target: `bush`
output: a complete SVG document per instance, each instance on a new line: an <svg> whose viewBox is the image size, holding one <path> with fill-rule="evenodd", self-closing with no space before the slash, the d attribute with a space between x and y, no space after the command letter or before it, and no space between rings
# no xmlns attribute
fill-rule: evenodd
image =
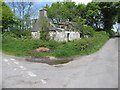
<svg viewBox="0 0 120 90"><path fill-rule="evenodd" d="M30 38L31 37L31 33L30 30L26 30L24 31L18 30L20 31L12 31L17 37L22 38Z"/></svg>
<svg viewBox="0 0 120 90"><path fill-rule="evenodd" d="M18 38L31 39L32 37L31 36L31 32L27 30L28 31L16 31L12 30L14 31L7 31L3 32L2 36L3 38L7 37L7 38L9 37L12 38L10 37L14 38Z"/></svg>
<svg viewBox="0 0 120 90"><path fill-rule="evenodd" d="M107 32L109 36L109 37L113 37L115 34L116 33L112 30L108 30Z"/></svg>
<svg viewBox="0 0 120 90"><path fill-rule="evenodd" d="M50 36L48 31L40 31L40 39L42 40L49 41L50 40Z"/></svg>
<svg viewBox="0 0 120 90"><path fill-rule="evenodd" d="M10 37L14 38L18 38L18 36L16 34L9 31L5 32L2 34L3 39L4 38L12 38Z"/></svg>
<svg viewBox="0 0 120 90"><path fill-rule="evenodd" d="M62 45L60 45L57 49L55 53L54 51L54 55L57 57L68 57L76 55L87 55L95 52L101 48L102 46L109 38L106 32L102 31L103 32L99 32L95 33L96 35L92 37L82 39L76 40L70 41L72 42L67 42L66 44Z"/></svg>
<svg viewBox="0 0 120 90"><path fill-rule="evenodd" d="M93 28L89 26L83 26L83 30L81 30L81 33L84 38L86 35L90 37L93 37L95 32Z"/></svg>

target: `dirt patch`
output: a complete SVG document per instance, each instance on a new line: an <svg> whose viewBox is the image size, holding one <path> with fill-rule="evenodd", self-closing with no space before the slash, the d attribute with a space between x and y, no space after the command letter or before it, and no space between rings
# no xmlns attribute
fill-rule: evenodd
<svg viewBox="0 0 120 90"><path fill-rule="evenodd" d="M44 63L51 65L54 65L67 63L71 61L72 61L72 59L66 58L59 59L54 57L44 56L38 56L40 57L35 57L27 58L24 60L31 62Z"/></svg>
<svg viewBox="0 0 120 90"><path fill-rule="evenodd" d="M45 52L49 52L47 53L52 52L56 51L48 48L42 47L40 47L36 49L31 51L27 52L29 54L36 53Z"/></svg>
<svg viewBox="0 0 120 90"><path fill-rule="evenodd" d="M42 47L40 47L32 51L35 52L47 52L51 50L48 48Z"/></svg>

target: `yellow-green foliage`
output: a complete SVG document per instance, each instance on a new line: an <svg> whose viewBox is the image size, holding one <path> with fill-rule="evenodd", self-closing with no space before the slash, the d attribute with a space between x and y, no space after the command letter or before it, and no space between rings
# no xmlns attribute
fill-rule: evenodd
<svg viewBox="0 0 120 90"><path fill-rule="evenodd" d="M1 27L3 28L1 29L7 29L10 25L15 24L16 21L13 20L16 19L15 15L14 14L10 8L11 7L9 7L4 3L6 2L1 2L0 0L0 5L1 3L0 8L1 8L0 11L0 16L2 16L2 17L1 19L0 17L0 21L2 21L2 26L0 26ZM1 14L2 12L2 15Z"/></svg>

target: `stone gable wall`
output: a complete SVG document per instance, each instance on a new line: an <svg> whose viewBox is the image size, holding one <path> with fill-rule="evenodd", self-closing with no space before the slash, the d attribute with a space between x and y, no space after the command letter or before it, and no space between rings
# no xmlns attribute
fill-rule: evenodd
<svg viewBox="0 0 120 90"><path fill-rule="evenodd" d="M32 38L35 39L40 39L40 32L38 31L36 32L31 32Z"/></svg>

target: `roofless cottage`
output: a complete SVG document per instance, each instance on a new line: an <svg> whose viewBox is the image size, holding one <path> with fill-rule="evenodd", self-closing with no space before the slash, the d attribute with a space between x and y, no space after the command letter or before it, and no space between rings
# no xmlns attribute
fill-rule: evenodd
<svg viewBox="0 0 120 90"><path fill-rule="evenodd" d="M43 34L39 32L43 31L47 31L45 32L49 33L51 39L57 41L66 41L71 40L80 39L80 32L72 31L72 30L76 25L76 23L72 22L63 22L58 24L56 23L53 24L48 18L47 15L47 11L46 9L42 9L41 11L40 9L40 14L39 18L36 22L34 26L32 32L31 30L32 38L36 39L40 39L40 35ZM44 25L44 21L47 21L48 27L46 29L48 30L45 30Z"/></svg>

